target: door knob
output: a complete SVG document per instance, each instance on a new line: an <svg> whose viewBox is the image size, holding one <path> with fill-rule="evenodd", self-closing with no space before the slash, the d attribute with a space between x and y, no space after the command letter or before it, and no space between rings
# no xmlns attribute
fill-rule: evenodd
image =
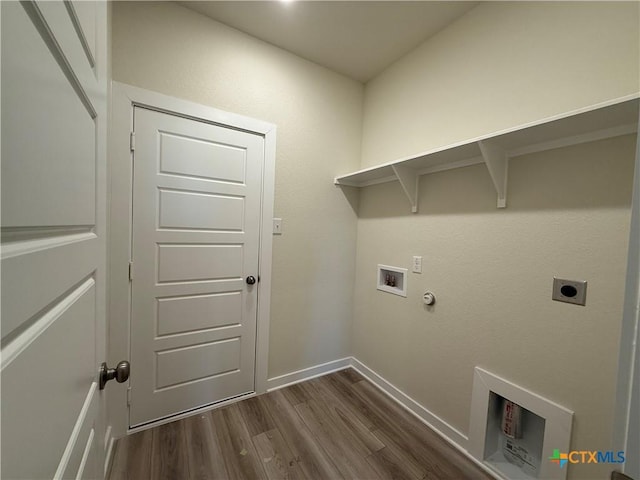
<svg viewBox="0 0 640 480"><path fill-rule="evenodd" d="M255 277L251 276L248 276L246 279L246 283L250 285L252 285L256 283L256 281Z"/></svg>
<svg viewBox="0 0 640 480"><path fill-rule="evenodd" d="M116 368L108 368L106 361L101 364L99 375L99 386L100 390L104 389L106 383L110 380L115 379L118 383L122 383L129 379L130 371L130 365L128 361L122 361L117 364Z"/></svg>

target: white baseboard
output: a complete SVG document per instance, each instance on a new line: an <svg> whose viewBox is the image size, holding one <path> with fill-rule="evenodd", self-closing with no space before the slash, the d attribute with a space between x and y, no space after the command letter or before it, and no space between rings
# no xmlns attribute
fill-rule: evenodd
<svg viewBox="0 0 640 480"><path fill-rule="evenodd" d="M372 383L402 406L420 419L425 424L445 438L463 448L468 443L468 437L439 417L428 410L371 369L355 358L352 358L352 367Z"/></svg>
<svg viewBox="0 0 640 480"><path fill-rule="evenodd" d="M108 426L106 430L104 441L105 454L104 459L104 469L103 473L105 479L107 477L112 460L112 457L114 448L115 440L112 435L112 427Z"/></svg>
<svg viewBox="0 0 640 480"><path fill-rule="evenodd" d="M283 375L267 379L267 391L273 391L287 386L331 373L348 368L352 365L352 357L344 358L296 371Z"/></svg>

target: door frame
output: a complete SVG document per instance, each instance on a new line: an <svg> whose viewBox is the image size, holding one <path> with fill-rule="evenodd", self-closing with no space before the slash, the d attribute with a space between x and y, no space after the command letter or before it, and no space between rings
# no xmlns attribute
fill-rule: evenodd
<svg viewBox="0 0 640 480"><path fill-rule="evenodd" d="M111 105L108 176L109 182L108 201L109 209L108 213L109 235L108 243L109 291L108 314L108 361L112 363L129 357L130 349L131 302L131 288L129 280L129 262L131 258L132 238L132 153L130 143L130 134L133 130L134 107L141 107L256 134L264 138L264 161L261 206L259 248L259 271L255 371L255 394L267 392L272 257L273 211L275 183L276 125L269 123L118 82L111 81ZM108 393L108 422L112 429L113 438L174 420L182 415L135 429L129 429L127 398L127 387L110 389ZM214 406L202 407L202 411L226 404L222 401ZM133 372L137 366L131 365Z"/></svg>
<svg viewBox="0 0 640 480"><path fill-rule="evenodd" d="M640 374L640 270L638 266L640 262L640 134L636 140L636 150L631 211L631 215L624 304L618 358L617 385L613 427L612 450L617 451L627 451L627 460L620 467L623 472L634 478L640 477L640 460L637 456L633 457L628 452L638 452L639 433L638 420L640 416L640 388L638 379Z"/></svg>

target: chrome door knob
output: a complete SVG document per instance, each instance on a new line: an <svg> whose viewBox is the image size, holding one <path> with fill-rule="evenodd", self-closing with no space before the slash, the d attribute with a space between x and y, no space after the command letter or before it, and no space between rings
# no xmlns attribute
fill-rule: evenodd
<svg viewBox="0 0 640 480"><path fill-rule="evenodd" d="M130 365L128 361L122 361L117 364L116 368L108 368L106 361L101 364L99 376L99 386L100 390L104 389L105 385L109 381L115 378L118 383L122 383L128 380L130 373Z"/></svg>
<svg viewBox="0 0 640 480"><path fill-rule="evenodd" d="M250 285L252 285L256 283L256 281L255 277L251 276L248 276L246 279L246 283Z"/></svg>

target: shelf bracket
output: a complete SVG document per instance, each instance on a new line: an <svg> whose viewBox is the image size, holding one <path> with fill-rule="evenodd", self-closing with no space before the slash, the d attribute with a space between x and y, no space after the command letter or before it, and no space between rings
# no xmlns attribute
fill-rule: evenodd
<svg viewBox="0 0 640 480"><path fill-rule="evenodd" d="M498 208L506 208L506 201L508 174L508 157L506 151L498 145L488 140L480 140L478 144L497 193L498 198L497 203Z"/></svg>
<svg viewBox="0 0 640 480"><path fill-rule="evenodd" d="M392 165L393 170L399 181L411 205L411 209L412 213L417 213L418 205L418 183L419 177L416 170L402 165Z"/></svg>

